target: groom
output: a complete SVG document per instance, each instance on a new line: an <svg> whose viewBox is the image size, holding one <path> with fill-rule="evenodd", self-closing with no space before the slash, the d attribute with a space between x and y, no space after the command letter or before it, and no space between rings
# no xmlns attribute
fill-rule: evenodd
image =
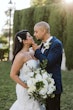
<svg viewBox="0 0 73 110"><path fill-rule="evenodd" d="M40 47L38 49L37 43L36 45L33 41L32 46L35 51L35 57L40 60L41 63L43 60L47 60L47 65L46 69L48 73L52 73L52 77L54 78L56 87L56 91L54 92L55 96L54 98L47 98L46 103L47 103L46 108L46 110L60 110L60 99L62 91L62 86L61 73L61 69L62 53L62 44L60 40L55 37L50 35L50 27L48 23L43 21L36 23L34 27L34 36L35 36L37 40L41 40L42 42Z"/></svg>

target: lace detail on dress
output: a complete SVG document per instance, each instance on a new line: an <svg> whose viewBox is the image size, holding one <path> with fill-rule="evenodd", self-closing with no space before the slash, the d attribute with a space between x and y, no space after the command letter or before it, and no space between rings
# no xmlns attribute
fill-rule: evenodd
<svg viewBox="0 0 73 110"><path fill-rule="evenodd" d="M34 70L39 67L39 61L34 60L30 59L32 60L27 61L23 66L20 71L20 75L19 76L22 81L27 81L28 79L31 75L32 70Z"/></svg>

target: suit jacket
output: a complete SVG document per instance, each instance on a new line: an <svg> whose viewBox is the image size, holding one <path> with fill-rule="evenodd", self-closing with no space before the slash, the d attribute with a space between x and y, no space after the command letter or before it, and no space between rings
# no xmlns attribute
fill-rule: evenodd
<svg viewBox="0 0 73 110"><path fill-rule="evenodd" d="M34 56L41 61L39 62L43 62L42 61L47 59L48 63L47 64L46 69L48 73L52 73L52 77L53 77L55 82L56 88L55 94L60 94L62 91L62 87L61 72L61 68L62 54L62 48L63 50L62 46L62 42L58 39L55 37L53 37L50 42L51 44L48 50L47 48L44 52L45 53L42 53L40 48L35 51L35 55Z"/></svg>

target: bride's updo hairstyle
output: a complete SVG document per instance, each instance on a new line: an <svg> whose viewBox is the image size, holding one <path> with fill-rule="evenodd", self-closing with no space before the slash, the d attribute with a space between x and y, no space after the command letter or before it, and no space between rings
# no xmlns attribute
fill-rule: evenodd
<svg viewBox="0 0 73 110"><path fill-rule="evenodd" d="M13 55L13 59L12 62L13 62L16 55L23 47L23 40L26 40L27 35L26 37L28 30L22 30L18 32L17 32L15 36L14 43Z"/></svg>

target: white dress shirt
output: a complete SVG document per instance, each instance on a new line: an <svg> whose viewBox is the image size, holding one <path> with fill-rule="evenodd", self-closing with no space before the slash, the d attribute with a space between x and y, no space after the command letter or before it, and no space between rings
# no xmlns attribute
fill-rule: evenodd
<svg viewBox="0 0 73 110"><path fill-rule="evenodd" d="M50 42L53 37L52 35L51 37L46 40L47 41L42 43L45 44L46 44ZM43 54L45 49L43 47L42 46L41 51ZM44 46L44 45L43 44L43 46Z"/></svg>

